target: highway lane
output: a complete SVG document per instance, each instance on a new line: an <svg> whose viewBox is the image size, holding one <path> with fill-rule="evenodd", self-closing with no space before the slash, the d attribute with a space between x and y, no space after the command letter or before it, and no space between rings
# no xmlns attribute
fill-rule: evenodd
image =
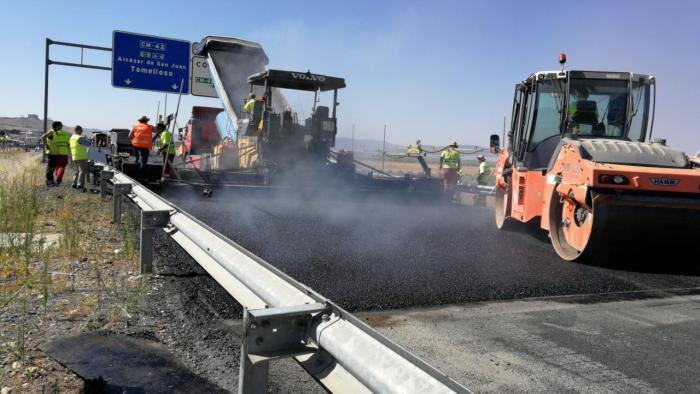
<svg viewBox="0 0 700 394"><path fill-rule="evenodd" d="M204 199L187 187L175 187L160 191L165 197L283 271L351 310L377 310L483 301L577 294L591 294L655 289L700 288L700 277L696 267L690 267L692 260L669 259L648 264L641 260L621 260L609 268L566 262L558 258L544 233L521 225L521 231L506 232L495 229L491 209L440 204L432 201L409 201L379 196L352 198L340 193L331 196L276 194L261 192L217 191L213 199Z"/></svg>
<svg viewBox="0 0 700 394"><path fill-rule="evenodd" d="M695 269L667 265L672 258L644 268L635 260L635 267L604 268L561 261L541 231L500 232L494 228L491 209L456 206L378 197L351 200L346 194L292 196L240 190L227 193L217 190L212 199L204 199L192 187L161 189L164 196L256 254L350 310L361 311L359 316L388 336L477 392L658 392L678 392L698 384L686 371L697 367L696 347L697 301L700 279ZM241 307L165 234L157 235L154 266L158 274L151 279L145 323L190 369L220 386L235 391L239 356ZM290 360L273 363L271 392L320 392L319 387Z"/></svg>

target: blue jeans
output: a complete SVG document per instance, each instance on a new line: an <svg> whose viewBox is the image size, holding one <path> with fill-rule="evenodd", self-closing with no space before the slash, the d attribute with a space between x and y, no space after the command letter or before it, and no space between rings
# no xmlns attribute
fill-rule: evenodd
<svg viewBox="0 0 700 394"><path fill-rule="evenodd" d="M144 173L148 160L150 152L148 148L144 148L134 147L134 153L138 162L139 162L139 169L142 174Z"/></svg>

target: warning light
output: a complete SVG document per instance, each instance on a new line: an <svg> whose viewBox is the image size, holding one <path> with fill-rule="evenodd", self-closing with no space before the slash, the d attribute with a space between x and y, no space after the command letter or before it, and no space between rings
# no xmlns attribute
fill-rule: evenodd
<svg viewBox="0 0 700 394"><path fill-rule="evenodd" d="M562 53L559 56L559 62L562 66L563 65L565 64L567 59L566 58L566 54Z"/></svg>

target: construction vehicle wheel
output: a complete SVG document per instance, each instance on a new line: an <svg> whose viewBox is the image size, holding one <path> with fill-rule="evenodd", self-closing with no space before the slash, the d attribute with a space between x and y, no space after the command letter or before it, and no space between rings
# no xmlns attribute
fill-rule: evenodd
<svg viewBox="0 0 700 394"><path fill-rule="evenodd" d="M594 207L590 210L578 203L572 200L563 198L560 194L555 191L552 194L550 201L549 224L551 241L554 248L560 257L568 261L584 261L589 259L595 253L593 252L595 242L592 242L592 236L595 217L594 212Z"/></svg>
<svg viewBox="0 0 700 394"><path fill-rule="evenodd" d="M510 220L512 199L511 192L511 183L509 178L506 178L506 189L504 190L496 186L495 203L495 219L497 228L500 229L507 230L512 224L512 220Z"/></svg>

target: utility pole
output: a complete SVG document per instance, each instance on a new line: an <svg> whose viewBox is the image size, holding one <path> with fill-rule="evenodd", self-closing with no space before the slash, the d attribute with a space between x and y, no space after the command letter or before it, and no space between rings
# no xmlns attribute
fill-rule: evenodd
<svg viewBox="0 0 700 394"><path fill-rule="evenodd" d="M49 83L49 58L51 41L47 36L46 41L46 45L45 52L46 50L45 61L45 78L44 101L43 126L43 133L42 135L47 133L48 129L48 105ZM47 161L46 152L46 146L42 151L42 163Z"/></svg>
<svg viewBox="0 0 700 394"><path fill-rule="evenodd" d="M383 144L381 162L381 168L382 172L384 172L385 156L386 135L386 129L387 127L385 123L384 127L383 138Z"/></svg>

